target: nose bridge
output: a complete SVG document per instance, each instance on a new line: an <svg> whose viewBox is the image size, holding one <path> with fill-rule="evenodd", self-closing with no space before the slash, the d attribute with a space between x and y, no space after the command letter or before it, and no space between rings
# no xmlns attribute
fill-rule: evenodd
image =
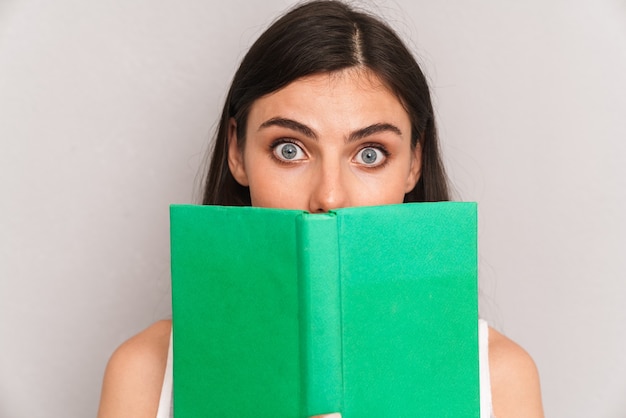
<svg viewBox="0 0 626 418"><path fill-rule="evenodd" d="M345 166L344 168L339 158L326 158L320 160L315 178L315 182L310 201L310 212L327 212L330 210L348 206L348 197L346 185L346 180L347 171Z"/></svg>

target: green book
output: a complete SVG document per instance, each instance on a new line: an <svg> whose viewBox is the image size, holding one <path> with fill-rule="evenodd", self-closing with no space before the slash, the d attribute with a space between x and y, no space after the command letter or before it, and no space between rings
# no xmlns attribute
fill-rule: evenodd
<svg viewBox="0 0 626 418"><path fill-rule="evenodd" d="M478 327L477 290L477 216L475 203L437 202L337 209L325 214L312 214L303 211L244 207L177 205L171 206L171 228L174 364L174 405L176 418L195 417L254 417L293 418L340 411L343 418L418 417L479 417Z"/></svg>

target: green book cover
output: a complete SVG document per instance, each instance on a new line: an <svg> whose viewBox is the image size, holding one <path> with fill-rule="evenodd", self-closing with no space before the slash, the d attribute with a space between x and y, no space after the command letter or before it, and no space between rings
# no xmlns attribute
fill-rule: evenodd
<svg viewBox="0 0 626 418"><path fill-rule="evenodd" d="M479 417L476 203L438 202L337 209L326 214L311 214L303 211L244 207L177 205L171 206L171 234L174 354L174 406L176 418L211 416L293 418L340 411L343 418L394 417Z"/></svg>

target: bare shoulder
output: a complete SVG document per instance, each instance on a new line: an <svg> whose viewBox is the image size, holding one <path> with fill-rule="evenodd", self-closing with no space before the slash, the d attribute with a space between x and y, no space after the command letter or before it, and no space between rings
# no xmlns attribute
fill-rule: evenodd
<svg viewBox="0 0 626 418"><path fill-rule="evenodd" d="M156 416L162 384L166 366L171 327L171 321L164 320L155 323L143 331L128 340L118 347L109 360L105 372L98 416L99 418L116 417L152 417Z"/></svg>
<svg viewBox="0 0 626 418"><path fill-rule="evenodd" d="M519 345L494 329L489 328L489 361L492 392L492 399L495 416L499 418L532 417L543 417L543 411L538 370L531 356Z"/></svg>

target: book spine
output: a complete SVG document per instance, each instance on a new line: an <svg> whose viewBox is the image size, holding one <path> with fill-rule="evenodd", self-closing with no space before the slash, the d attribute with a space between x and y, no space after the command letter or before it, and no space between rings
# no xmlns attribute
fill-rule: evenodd
<svg viewBox="0 0 626 418"><path fill-rule="evenodd" d="M312 214L304 213L297 219L297 226L300 322L300 351L302 370L302 415L307 416L342 411L343 389L342 375L341 308L338 239L336 216L332 214Z"/></svg>

